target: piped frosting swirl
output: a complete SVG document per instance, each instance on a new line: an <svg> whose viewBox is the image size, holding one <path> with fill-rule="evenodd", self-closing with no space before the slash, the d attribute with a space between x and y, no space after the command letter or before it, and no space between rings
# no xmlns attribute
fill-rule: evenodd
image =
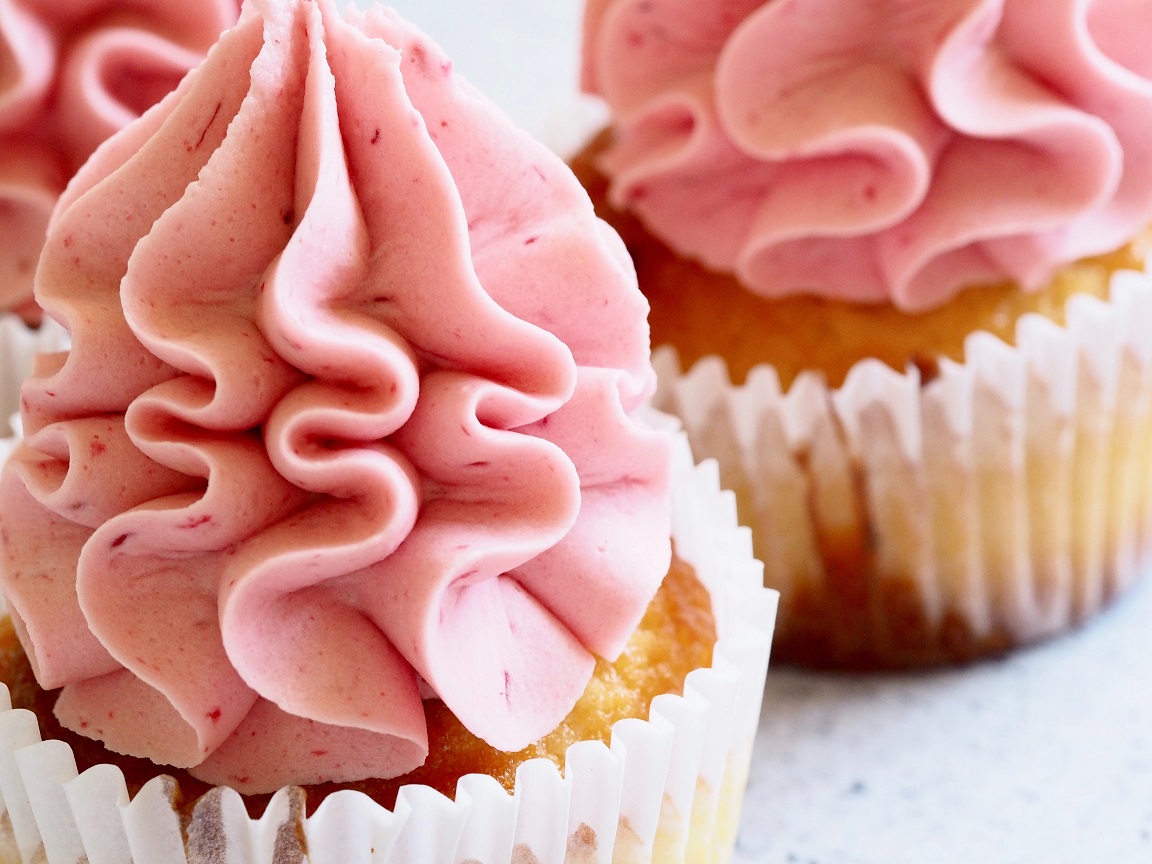
<svg viewBox="0 0 1152 864"><path fill-rule="evenodd" d="M0 5L0 309L29 308L34 272L51 210L68 179L102 141L160 100L201 60L221 32L237 20L239 0L196 0L190 3L167 0L8 0Z"/></svg>
<svg viewBox="0 0 1152 864"><path fill-rule="evenodd" d="M936 307L968 285L1009 280L1034 289L1060 264L1119 247L1136 235L1152 217L1152 57L1144 48L1152 38L1152 8L1125 0L887 0L875 4L853 0L590 0L585 20L584 87L604 96L613 110L615 141L604 159L614 205L631 209L677 252L734 275L751 291L768 296L808 293L857 302L889 301L908 311Z"/></svg>
<svg viewBox="0 0 1152 864"><path fill-rule="evenodd" d="M338 17L329 0L258 0L170 98L109 141L71 182L54 219L38 274L37 299L73 335L70 353L45 358L22 392L26 440L0 477L3 587L42 687L64 687L55 710L65 725L123 751L192 770L197 777L254 792L299 783L399 775L421 763L428 749L420 690L429 687L474 733L500 749L520 749L557 725L580 695L598 657L619 654L669 563L668 441L629 416L653 390L644 302L621 242L599 219L568 169L457 78L438 48L387 10Z"/></svg>

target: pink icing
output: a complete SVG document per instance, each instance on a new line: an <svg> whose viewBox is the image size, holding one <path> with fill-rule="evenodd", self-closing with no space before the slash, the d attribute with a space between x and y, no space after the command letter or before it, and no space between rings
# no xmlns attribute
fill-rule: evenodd
<svg viewBox="0 0 1152 864"><path fill-rule="evenodd" d="M197 64L222 31L236 20L240 0L8 0L0 3L0 309L19 307L31 300L33 275L51 210L69 178L104 139L142 113L171 90L190 68Z"/></svg>
<svg viewBox="0 0 1152 864"><path fill-rule="evenodd" d="M63 724L123 752L145 756L251 792L297 783L394 776L420 765L428 747L420 690L423 682L477 735L501 749L520 749L556 726L584 690L596 656L618 655L669 565L668 440L629 417L653 388L644 301L619 238L602 224L568 169L457 78L439 49L390 12L377 10L341 20L328 0L258 0L177 91L103 147L70 183L50 229L37 280L37 300L73 333L68 355L45 356L22 392L26 440L0 476L0 578L42 686L64 688L55 709Z"/></svg>
<svg viewBox="0 0 1152 864"><path fill-rule="evenodd" d="M613 109L616 138L603 160L614 206L630 208L675 250L714 269L735 274L751 291L768 296L809 293L860 302L888 300L909 311L940 305L966 285L1007 280L1035 289L1061 263L1118 248L1147 224L1152 210L1152 5L1144 0L709 0L590 0L585 22L584 86L603 95Z"/></svg>

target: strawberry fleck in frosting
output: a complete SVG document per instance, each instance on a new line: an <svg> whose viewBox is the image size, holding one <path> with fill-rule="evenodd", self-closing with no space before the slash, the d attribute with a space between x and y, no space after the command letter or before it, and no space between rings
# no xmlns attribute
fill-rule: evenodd
<svg viewBox="0 0 1152 864"><path fill-rule="evenodd" d="M500 749L518 750L558 725L584 689L597 657L620 653L669 566L669 441L630 417L653 389L644 301L619 238L601 223L569 170L460 80L438 48L388 10L338 16L330 0L258 0L171 97L109 141L72 181L53 220L37 276L37 300L73 334L70 353L45 357L22 391L25 439L0 478L0 574L16 626L43 687L63 687L55 712L66 726L122 752L189 769L201 779L255 792L293 783L395 776L420 765L428 748L421 692L434 691L472 732Z"/></svg>
<svg viewBox="0 0 1152 864"><path fill-rule="evenodd" d="M200 61L222 31L237 20L239 0L1 0L0 5L0 309L21 307L31 299L33 274L50 214L68 179L101 142L161 99Z"/></svg>
<svg viewBox="0 0 1152 864"><path fill-rule="evenodd" d="M768 296L808 293L857 302L889 301L908 311L941 305L965 285L1009 280L1034 289L1060 264L1120 247L1152 216L1152 17L1148 0L718 0L589 0L585 23L584 87L605 97L613 111L615 140L605 158L614 206L630 208L676 251L719 271L732 272L753 292Z"/></svg>

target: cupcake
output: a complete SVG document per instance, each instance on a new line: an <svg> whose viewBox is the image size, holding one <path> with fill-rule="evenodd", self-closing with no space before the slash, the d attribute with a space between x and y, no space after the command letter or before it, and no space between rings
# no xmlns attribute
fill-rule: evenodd
<svg viewBox="0 0 1152 864"><path fill-rule="evenodd" d="M1135 579L1148 559L1152 417L1152 290L1144 270L1152 207L1152 64L1143 48L1152 31L1148 4L978 0L909 4L784 0L682 4L645 0L591 0L586 10L583 84L608 102L612 123L573 163L601 212L624 236L648 299L661 382L656 403L682 418L696 455L717 457L782 603L775 656L816 666L874 668L957 662L994 654L1062 632L1098 611Z"/></svg>
<svg viewBox="0 0 1152 864"><path fill-rule="evenodd" d="M187 71L198 63L223 29L237 20L238 0L198 0L192 3L161 0L13 0L0 11L0 52L5 58L0 83L0 239L0 310L16 311L28 318L38 317L32 299L33 273L51 211L67 181L103 139L135 118L173 89Z"/></svg>
<svg viewBox="0 0 1152 864"><path fill-rule="evenodd" d="M654 387L644 303L620 239L603 224L570 171L456 76L438 48L387 9L339 16L331 0L258 0L168 98L104 144L72 180L54 214L37 272L36 301L71 334L69 351L39 355L21 393L23 437L0 474L0 576L12 622L2 655L12 708L0 716L0 854L14 860L258 861L679 860L686 854L725 857L731 846L761 698L774 603L711 462L695 468L663 421L644 413Z"/></svg>

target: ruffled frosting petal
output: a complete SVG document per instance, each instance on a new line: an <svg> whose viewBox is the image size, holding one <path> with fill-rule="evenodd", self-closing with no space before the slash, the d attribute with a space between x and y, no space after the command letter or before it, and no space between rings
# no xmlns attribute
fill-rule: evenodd
<svg viewBox="0 0 1152 864"><path fill-rule="evenodd" d="M199 0L182 4L158 0L10 0L0 6L0 238L0 309L15 309L31 299L34 270L52 209L67 180L103 140L136 118L170 92L191 68L196 66L222 30L237 20L239 0Z"/></svg>
<svg viewBox="0 0 1152 864"><path fill-rule="evenodd" d="M715 269L732 272L752 291L769 296L809 293L860 302L887 300L908 311L939 305L968 285L1007 280L1035 288L1060 264L1117 248L1137 233L1152 214L1152 84L1139 44L1149 36L1150 17L1124 0L954 0L868 4L821 0L730 1L699 4L665 0L617 0L591 5L586 19L585 84L605 95L615 114L616 141L604 157L615 205L629 207L676 250Z"/></svg>

